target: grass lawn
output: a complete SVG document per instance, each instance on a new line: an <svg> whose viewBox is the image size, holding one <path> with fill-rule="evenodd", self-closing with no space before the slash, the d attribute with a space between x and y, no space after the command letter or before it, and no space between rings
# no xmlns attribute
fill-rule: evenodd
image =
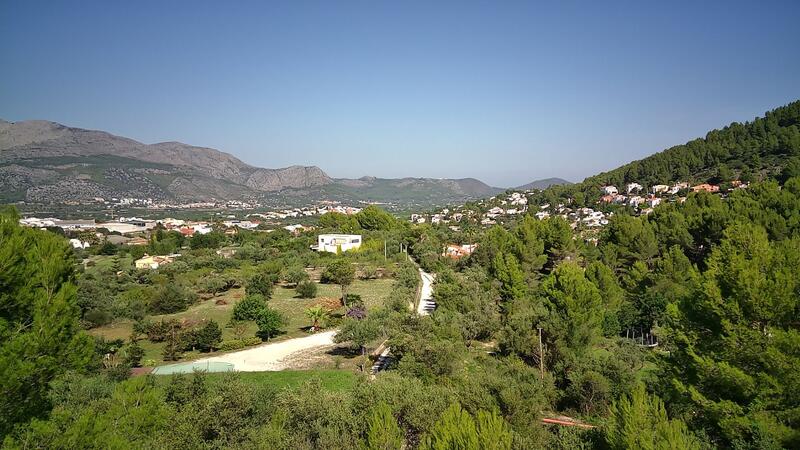
<svg viewBox="0 0 800 450"><path fill-rule="evenodd" d="M282 313L288 318L288 324L285 328L285 333L273 338L273 342L307 335L305 329L311 324L305 313L306 309L324 297L339 298L342 290L337 285L319 284L316 299L297 299L294 289L277 285L268 305ZM234 305L245 296L244 288L230 290L213 298L201 301L183 312L172 314L148 316L150 320L156 321L167 318L172 318L183 321L198 322L205 320L214 320L223 328L223 340L236 339L234 330L226 326L230 319ZM377 279L367 281L357 280L349 287L348 293L360 295L369 310L381 306L390 294L394 279ZM132 330L132 321L122 321L90 330L90 333L109 339L128 339ZM154 360L158 365L163 363L161 354L164 344L143 340L139 342L145 350L143 361ZM186 352L182 360L190 360L212 355L208 353ZM255 323L248 323L243 336L247 337L254 336L257 329ZM336 313L345 312L343 308ZM217 304L221 299L223 304Z"/></svg>

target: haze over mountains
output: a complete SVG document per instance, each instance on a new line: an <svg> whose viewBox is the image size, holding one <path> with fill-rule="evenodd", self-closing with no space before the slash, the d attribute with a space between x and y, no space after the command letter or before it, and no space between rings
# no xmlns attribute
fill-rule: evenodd
<svg viewBox="0 0 800 450"><path fill-rule="evenodd" d="M101 131L74 128L47 121L25 121L13 123L0 120L0 198L6 201L53 202L90 200L94 198L150 198L163 201L203 201L272 199L278 201L330 199L352 201L404 202L427 204L466 200L493 195L505 189L490 186L474 178L454 179L411 178L389 179L366 177L355 179L333 179L317 166L293 166L275 169L250 166L232 155L215 149L174 142L147 144ZM529 183L526 188L543 188L553 184L565 184L565 180L553 178Z"/></svg>

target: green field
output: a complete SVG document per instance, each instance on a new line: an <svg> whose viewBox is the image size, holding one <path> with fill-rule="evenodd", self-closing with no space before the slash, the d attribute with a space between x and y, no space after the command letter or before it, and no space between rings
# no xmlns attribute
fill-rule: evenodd
<svg viewBox="0 0 800 450"><path fill-rule="evenodd" d="M276 286L273 296L269 301L269 306L283 313L288 318L288 324L285 328L285 333L273 338L273 342L307 335L306 329L311 324L305 313L305 309L324 298L339 298L342 292L337 285L319 284L317 296L313 299L305 299L297 298L294 289L283 286ZM205 320L215 320L223 329L223 340L236 339L235 332L232 328L226 326L230 320L234 305L244 297L244 288L237 288L198 303L185 311L175 314L147 316L151 320L159 320L169 318L195 323ZM379 307L388 298L393 283L392 279L356 280L349 288L348 293L361 295L368 309ZM89 330L92 334L109 339L128 339L131 334L133 322L121 321ZM164 363L161 354L164 344L143 340L139 342L145 350L144 360L152 360L159 364ZM213 355L213 353L185 352L182 360L190 360ZM248 323L243 337L254 336L257 328L254 323ZM345 313L343 308L335 312L330 326L334 326L338 315Z"/></svg>

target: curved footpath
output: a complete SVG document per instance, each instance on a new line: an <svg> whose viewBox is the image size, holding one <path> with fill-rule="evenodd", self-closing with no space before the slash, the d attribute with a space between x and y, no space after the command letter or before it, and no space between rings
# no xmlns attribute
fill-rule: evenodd
<svg viewBox="0 0 800 450"><path fill-rule="evenodd" d="M313 349L334 345L333 338L338 330L331 330L314 334L304 337L291 339L274 343L268 343L243 350L183 363L175 364L174 366L186 366L187 371L191 372L192 365L201 369L209 363L223 363L220 365L233 365L228 370L247 372L270 371L279 371L286 368L285 360L297 353ZM171 366L160 366L168 369Z"/></svg>
<svg viewBox="0 0 800 450"><path fill-rule="evenodd" d="M433 288L432 286L435 276L423 271L420 267L419 272L422 279L422 286L420 292L420 298L418 303L417 312L420 315L428 315L435 309L436 305L432 298L433 292Z"/></svg>

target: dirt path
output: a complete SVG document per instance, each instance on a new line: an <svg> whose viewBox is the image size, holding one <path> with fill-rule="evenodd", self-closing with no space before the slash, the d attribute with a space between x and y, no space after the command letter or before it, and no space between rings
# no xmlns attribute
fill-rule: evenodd
<svg viewBox="0 0 800 450"><path fill-rule="evenodd" d="M295 355L305 353L311 350L323 347L330 347L334 345L333 338L338 330L332 330L298 338L275 343L270 343L247 349L218 356L197 360L196 363L213 362L221 362L233 364L234 370L247 372L260 371L277 371L298 366Z"/></svg>
<svg viewBox="0 0 800 450"><path fill-rule="evenodd" d="M432 284L434 280L434 275L425 272L421 269L419 269L420 275L422 279L422 286L420 292L420 300L418 305L417 312L420 315L429 315L434 310L436 305L432 298L433 292Z"/></svg>

